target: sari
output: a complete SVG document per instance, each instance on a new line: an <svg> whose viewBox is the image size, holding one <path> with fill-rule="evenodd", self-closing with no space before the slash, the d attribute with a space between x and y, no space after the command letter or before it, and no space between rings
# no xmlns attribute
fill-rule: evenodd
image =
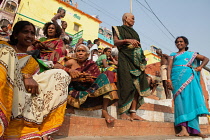
<svg viewBox="0 0 210 140"><path fill-rule="evenodd" d="M137 110L143 103L143 97L146 96L150 95L150 90L147 79L146 80L146 75L144 71L146 66L146 62L145 57L143 51L141 47L137 48L135 48L131 45L129 44L125 44L127 45L117 46L119 51L118 58L117 78L118 80L117 84L118 90L119 99L118 104L118 108L119 114L128 113L135 95L136 93L140 95L137 105ZM136 31L132 28L124 25L120 26L113 26L112 28L113 32L115 32L119 39L119 40L130 39L135 39L140 42L140 40L139 36Z"/></svg>
<svg viewBox="0 0 210 140"><path fill-rule="evenodd" d="M101 56L97 59L96 64L98 65L101 72L104 72L108 70L110 71L117 72L116 70L116 66L115 65L111 65L108 67L104 67L102 60L105 59L106 59L106 64L107 62L108 66L110 61L105 54L101 54L103 55L99 55Z"/></svg>
<svg viewBox="0 0 210 140"><path fill-rule="evenodd" d="M62 57L66 56L67 54L66 48L64 43L62 39L58 38L48 39L44 38L40 38L40 41L48 48L42 48L41 46L37 46L34 48L41 50L40 55L41 59L47 60L49 61L53 61L54 64Z"/></svg>
<svg viewBox="0 0 210 140"><path fill-rule="evenodd" d="M58 130L62 123L64 119L64 115L67 101L68 89L68 85L70 81L69 75L63 70L57 69L49 70L39 73L39 65L35 59L31 56L25 53L16 53L14 49L10 45L5 42L0 42L0 50L1 54L0 59L0 74L1 72L0 81L0 92L1 96L0 105L1 103L0 110L1 114L0 119L1 124L0 127L1 136L6 139L27 139L40 138L47 135L52 133ZM33 74L33 79L38 83L39 93L38 95L33 95L27 92L23 82L23 78L21 73L29 74ZM49 85L49 81L51 82Z"/></svg>
<svg viewBox="0 0 210 140"><path fill-rule="evenodd" d="M195 71L194 68L198 66L200 62L196 59L195 59L198 53L185 51L186 52L178 53L173 53L170 55L173 59L173 62L171 74L171 78L173 87L172 93L173 93L174 100L175 120L175 126L181 126L179 125L185 126L190 134L196 134L200 133L199 122L199 115L204 114L209 114L208 110L206 107L204 97L202 93L202 89L200 83L200 72Z"/></svg>
<svg viewBox="0 0 210 140"><path fill-rule="evenodd" d="M91 60L86 60L80 68L76 69L77 70L81 72L91 73L90 74L95 77L95 79L93 83L72 81L69 87L68 104L69 104L74 107L83 110L95 110L100 109L102 108L103 98L106 98L111 100L110 105L117 101L118 97L117 92L117 88L114 82L114 72L109 71L103 72L105 73L100 73L99 69L95 62Z"/></svg>

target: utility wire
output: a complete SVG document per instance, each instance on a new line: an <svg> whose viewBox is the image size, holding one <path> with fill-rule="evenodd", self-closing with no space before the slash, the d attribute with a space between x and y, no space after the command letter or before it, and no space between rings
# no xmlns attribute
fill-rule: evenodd
<svg viewBox="0 0 210 140"><path fill-rule="evenodd" d="M149 40L150 40L160 46L162 47L160 48L163 48L171 52L173 52L169 49L167 49L169 48L161 44L147 36L142 33L142 32L140 33L144 35L143 36ZM151 21L152 19L153 23L158 27L156 28L159 28L163 34L165 34L166 37L167 36L168 38L171 42L172 41L166 33L164 32L163 31L154 21L149 15L148 15L146 11L140 7L138 7L142 9L141 10L150 18ZM144 6L144 8L146 7L142 4L140 5ZM135 1L139 3L137 4L141 4L137 1ZM137 13L139 13L138 11ZM138 32L140 32L139 30Z"/></svg>
<svg viewBox="0 0 210 140"><path fill-rule="evenodd" d="M98 5L94 3L94 4L95 5L95 6L94 6L93 6L92 5L88 3L83 0L79 0L91 7L102 13L111 18L118 22L120 21L122 21L116 18L111 17L109 14L106 14L110 12L108 12L107 11L102 8L100 9L103 9L105 11L107 12L105 12L104 12L99 9L95 7L96 5L98 7L100 7ZM164 45L160 45L157 41L155 41L140 31L139 31L141 35L148 39L149 40L150 40L155 43L161 46L162 46ZM152 11L147 8L142 4L138 1L136 1L140 3L138 4L140 4L145 8L152 13ZM113 26L111 25L110 24L105 22L104 20L103 23L108 24L106 25ZM143 42L141 43L147 44L149 43ZM171 52L172 52L172 51L166 48L168 50ZM92 3L93 4L93 2L89 1Z"/></svg>
<svg viewBox="0 0 210 140"><path fill-rule="evenodd" d="M164 31L160 28L150 16L146 13L144 9L141 9L149 18L157 27L169 40L173 41Z"/></svg>
<svg viewBox="0 0 210 140"><path fill-rule="evenodd" d="M159 21L164 27L171 35L175 40L175 38L174 36L168 29L157 16L151 8L149 4L148 4L146 0L145 1L146 3L152 12Z"/></svg>
<svg viewBox="0 0 210 140"><path fill-rule="evenodd" d="M83 0L80 0L91 7L95 8L95 9L104 14L116 21L119 22L119 21L111 16L105 12L104 12L101 10L91 5ZM96 5L96 4L95 3L95 5Z"/></svg>
<svg viewBox="0 0 210 140"><path fill-rule="evenodd" d="M119 17L114 16L113 13L111 13L101 7L93 2L89 0L89 2L96 6L105 11L106 15L107 13L109 17L110 16L111 18L113 17L117 20L116 21L120 22L122 21L117 18ZM111 15L113 16L111 17L110 14Z"/></svg>
<svg viewBox="0 0 210 140"><path fill-rule="evenodd" d="M137 0L135 1L137 2L150 12L152 13L152 11L145 6L140 2Z"/></svg>

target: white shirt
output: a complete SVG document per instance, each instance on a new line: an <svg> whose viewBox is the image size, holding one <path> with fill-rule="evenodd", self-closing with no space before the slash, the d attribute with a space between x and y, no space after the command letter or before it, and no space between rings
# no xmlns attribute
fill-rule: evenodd
<svg viewBox="0 0 210 140"><path fill-rule="evenodd" d="M62 24L61 19L57 19L56 21L61 28L61 26Z"/></svg>

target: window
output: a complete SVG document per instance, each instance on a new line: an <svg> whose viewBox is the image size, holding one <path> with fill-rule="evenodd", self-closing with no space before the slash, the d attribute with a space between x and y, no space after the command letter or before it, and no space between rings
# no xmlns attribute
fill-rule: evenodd
<svg viewBox="0 0 210 140"><path fill-rule="evenodd" d="M17 6L17 4L16 3L12 1L8 1L5 6L4 9L4 10L8 12L15 13Z"/></svg>
<svg viewBox="0 0 210 140"><path fill-rule="evenodd" d="M74 24L74 30L78 32L79 30L80 25L75 23Z"/></svg>

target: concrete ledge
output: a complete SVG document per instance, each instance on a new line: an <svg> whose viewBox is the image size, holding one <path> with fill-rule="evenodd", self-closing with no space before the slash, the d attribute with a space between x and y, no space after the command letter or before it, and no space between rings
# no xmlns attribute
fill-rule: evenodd
<svg viewBox="0 0 210 140"><path fill-rule="evenodd" d="M173 135L175 134L174 127L174 123L170 122L160 122L140 121L133 121L121 120L117 120L112 124L107 124L103 118L84 117L72 115L68 115L70 116L65 116L65 120L60 130L57 134L57 135L68 136L137 136L158 135ZM205 134L210 134L210 126L208 125L201 125L201 131Z"/></svg>
<svg viewBox="0 0 210 140"><path fill-rule="evenodd" d="M54 139L65 140L210 140L210 138L208 138L203 139L199 137L195 136L185 137L177 137L173 135L165 135L163 136L157 135L153 136L78 136L62 137L58 137L60 136L53 137ZM210 135L208 136L210 137Z"/></svg>
<svg viewBox="0 0 210 140"><path fill-rule="evenodd" d="M174 114L172 113L170 113L171 107L168 107L160 105L155 105L145 103L138 111L137 109L137 115L138 115L144 119L148 121L163 122L174 122ZM80 110L75 110L75 115L79 116L92 117L97 118L101 118L101 110L88 111ZM108 111L115 119L120 118L117 114L117 110L116 106L109 106L108 109ZM199 123L202 124L208 124L208 120L207 117L199 117ZM154 110L158 110L159 111L154 111ZM161 111L161 110L165 110L166 111Z"/></svg>
<svg viewBox="0 0 210 140"><path fill-rule="evenodd" d="M145 103L147 103L159 105L165 106L172 107L172 99L169 99L157 100L145 97L144 99Z"/></svg>

